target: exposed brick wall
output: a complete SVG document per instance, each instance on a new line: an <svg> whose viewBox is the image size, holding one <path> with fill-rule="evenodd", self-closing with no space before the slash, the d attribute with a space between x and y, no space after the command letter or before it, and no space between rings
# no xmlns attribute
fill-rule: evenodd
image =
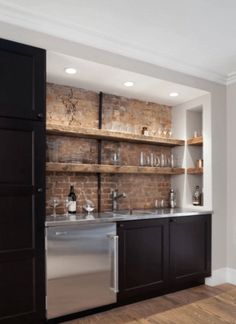
<svg viewBox="0 0 236 324"><path fill-rule="evenodd" d="M98 154L98 150L97 141L93 139L85 139L81 138L64 136L48 135L47 138L47 161L51 161L56 158L60 162L67 162L90 163L97 163ZM50 149L52 142L55 147Z"/></svg>
<svg viewBox="0 0 236 324"><path fill-rule="evenodd" d="M104 95L103 128L113 130L136 132L140 134L143 126L147 127L154 135L160 126L171 129L171 107L106 94ZM111 192L116 189L127 194L127 198L119 200L119 209L136 208L153 208L155 199L168 201L170 186L170 176L131 174L101 174L101 210L111 210ZM98 128L98 109L99 95L95 92L53 84L47 84L47 122L58 124L78 126L92 128ZM98 155L97 141L92 139L84 139L73 137L48 135L47 139L48 143L47 156L47 161L57 160L61 162L96 163ZM74 185L78 199L78 212L82 212L84 201L83 190L89 199L93 201L97 210L97 176L93 174L57 173L47 173L47 202L54 196L62 199L68 195L70 184ZM147 156L151 153L158 157L162 153L170 155L172 149L165 147L152 145L123 142L102 141L102 164L112 164L111 156L114 152L119 152L122 165L140 165L140 153L144 152ZM51 146L52 142L57 149L56 155ZM60 213L64 213L62 205L57 208ZM51 212L51 207L47 203L47 213Z"/></svg>
<svg viewBox="0 0 236 324"><path fill-rule="evenodd" d="M47 122L52 123L64 125L78 126L92 128L98 128L98 106L99 102L97 93L87 90L70 87L48 83L47 86Z"/></svg>
<svg viewBox="0 0 236 324"><path fill-rule="evenodd" d="M46 192L47 200L46 209L47 213L53 212L49 204L50 197L57 197L61 199L67 197L70 189L70 185L74 185L77 197L77 207L78 212L82 212L83 208L82 207L85 201L84 197L83 192L84 191L88 199L92 200L95 205L96 210L97 208L97 179L96 175L92 174L63 173L51 172L47 174L46 181ZM64 213L64 208L62 203L56 210L60 213Z"/></svg>
<svg viewBox="0 0 236 324"><path fill-rule="evenodd" d="M133 209L154 208L155 199L159 200L163 199L167 201L169 193L170 185L170 176L151 175L147 175L139 174L141 175L131 174L116 174L112 175L106 175L102 176L102 210L111 210L111 191L117 188L119 192L126 192L126 198L121 198L118 203L119 209Z"/></svg>
<svg viewBox="0 0 236 324"><path fill-rule="evenodd" d="M134 133L141 134L142 127L148 127L148 129L153 135L157 135L157 132L160 126L167 128L171 128L171 107L154 103L146 102L139 100L126 98L108 94L104 94L103 103L103 128L108 129L127 131Z"/></svg>

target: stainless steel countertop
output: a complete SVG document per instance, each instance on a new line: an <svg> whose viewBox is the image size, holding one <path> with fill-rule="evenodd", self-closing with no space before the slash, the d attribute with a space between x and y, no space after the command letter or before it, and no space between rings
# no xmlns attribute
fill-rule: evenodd
<svg viewBox="0 0 236 324"><path fill-rule="evenodd" d="M55 217L51 216L47 216L45 224L46 227L59 226L77 225L90 224L102 223L122 221L138 220L153 219L173 217L193 216L197 215L212 214L212 211L202 210L196 210L177 208L171 209L162 209L154 210L156 209L138 210L133 210L131 215L127 210L115 212L94 213L88 217L86 214L79 214L67 216L59 215Z"/></svg>

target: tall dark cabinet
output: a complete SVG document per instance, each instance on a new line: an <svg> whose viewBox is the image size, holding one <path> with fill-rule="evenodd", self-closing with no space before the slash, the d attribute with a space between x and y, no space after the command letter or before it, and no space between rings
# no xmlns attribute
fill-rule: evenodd
<svg viewBox="0 0 236 324"><path fill-rule="evenodd" d="M44 242L45 192L45 84L46 54L44 50L0 39L0 323L43 323L45 318L45 275Z"/></svg>

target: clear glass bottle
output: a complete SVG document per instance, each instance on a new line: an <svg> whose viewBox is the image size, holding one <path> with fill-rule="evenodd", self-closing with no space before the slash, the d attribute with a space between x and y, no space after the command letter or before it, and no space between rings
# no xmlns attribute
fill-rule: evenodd
<svg viewBox="0 0 236 324"><path fill-rule="evenodd" d="M176 194L174 190L172 189L171 188L169 196L169 200L170 208L175 208L176 206Z"/></svg>
<svg viewBox="0 0 236 324"><path fill-rule="evenodd" d="M200 206L201 204L201 196L200 187L197 185L193 194L192 201L193 205L196 206Z"/></svg>

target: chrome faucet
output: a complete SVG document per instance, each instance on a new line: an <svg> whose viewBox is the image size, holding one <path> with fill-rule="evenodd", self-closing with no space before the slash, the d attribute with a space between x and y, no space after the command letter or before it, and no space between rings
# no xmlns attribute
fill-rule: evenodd
<svg viewBox="0 0 236 324"><path fill-rule="evenodd" d="M117 211L118 209L118 199L123 197L124 198L126 197L126 193L124 191L123 193L119 193L118 190L114 190L113 192L112 190L112 211Z"/></svg>

